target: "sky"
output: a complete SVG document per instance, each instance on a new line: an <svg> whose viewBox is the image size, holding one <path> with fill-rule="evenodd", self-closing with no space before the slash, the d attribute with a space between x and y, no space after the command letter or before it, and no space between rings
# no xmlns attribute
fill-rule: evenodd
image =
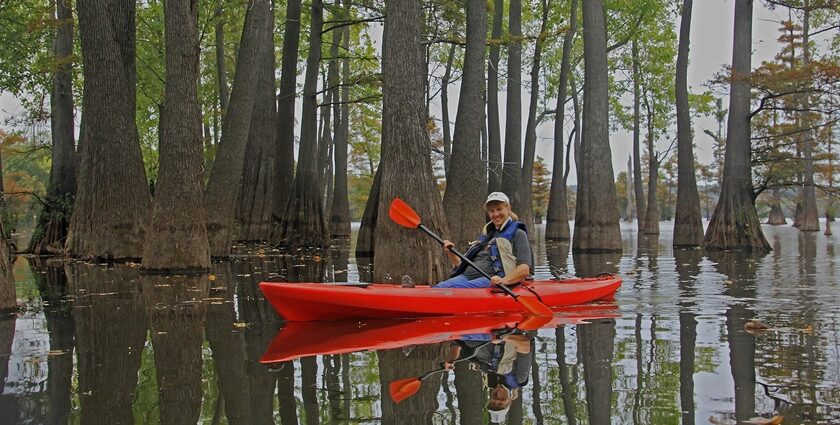
<svg viewBox="0 0 840 425"><path fill-rule="evenodd" d="M688 75L689 90L698 93L704 91L704 84L731 62L732 40L732 28L735 0L700 0L694 2ZM754 2L752 65L755 69L763 60L771 60L779 49L777 38L779 22L788 18L783 10L771 11L765 8L761 2ZM709 163L713 160L711 138L703 133L704 129L714 130L718 126L712 118L698 118L693 121L697 159L703 163ZM632 143L632 135L624 131L617 131L610 134L613 168L616 175L627 168L627 161ZM553 124L548 120L537 129L538 137L537 155L543 157L550 166L553 149ZM0 93L0 130L4 129L7 116L20 113L19 102L7 93ZM458 101L458 88L457 83L450 88L450 120L454 122ZM529 94L527 90L522 89L523 118L523 140ZM505 92L500 92L499 99L502 111L501 122L504 129L504 112ZM440 118L440 104L436 99L431 106L431 113ZM568 181L575 185L576 177L573 170ZM524 64L523 75L528 76L528 64ZM675 20L673 24L678 34L679 22ZM724 98L724 108L728 104ZM661 146L660 151L668 147Z"/></svg>

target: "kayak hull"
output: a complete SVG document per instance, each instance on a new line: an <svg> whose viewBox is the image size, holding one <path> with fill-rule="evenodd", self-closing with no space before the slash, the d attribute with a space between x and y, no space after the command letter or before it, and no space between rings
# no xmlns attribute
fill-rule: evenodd
<svg viewBox="0 0 840 425"><path fill-rule="evenodd" d="M363 285L304 283L260 282L260 289L276 311L287 321L337 320L367 318L410 318L434 316L467 315L522 311L522 305L511 296L493 291L489 288L471 289L458 288L452 289L423 286L404 288L397 285L379 284ZM512 292L521 297L536 298L538 294L542 302L551 308L582 304L600 300L610 300L621 285L621 279L610 274L592 278L539 281L528 282L534 292L520 286L514 288Z"/></svg>

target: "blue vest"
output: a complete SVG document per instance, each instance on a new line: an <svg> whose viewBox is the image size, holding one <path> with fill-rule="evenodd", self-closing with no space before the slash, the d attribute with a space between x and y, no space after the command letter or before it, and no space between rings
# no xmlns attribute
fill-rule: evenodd
<svg viewBox="0 0 840 425"><path fill-rule="evenodd" d="M472 245L465 254L468 259L472 260L490 243L490 252L493 262L493 266L495 274L503 277L505 276L500 257L498 248L495 242L495 238L502 237L512 242L517 230L521 229L527 233L526 225L520 221L510 220L504 228L500 231L496 231L492 223L488 223L485 228L485 232L479 236L478 242ZM463 261L453 270L452 277L462 274L469 266Z"/></svg>

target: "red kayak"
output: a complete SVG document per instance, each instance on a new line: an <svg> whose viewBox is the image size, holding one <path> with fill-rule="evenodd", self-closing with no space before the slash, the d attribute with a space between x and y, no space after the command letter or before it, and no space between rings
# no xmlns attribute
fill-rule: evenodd
<svg viewBox="0 0 840 425"><path fill-rule="evenodd" d="M261 282L260 289L277 312L288 321L336 320L360 318L401 318L458 315L472 315L505 312L522 312L522 305L511 296L495 292L491 288L475 289L449 289L424 286L409 288L385 284L337 284ZM536 281L527 282L530 289L519 285L512 290L522 298L538 298L550 308L582 304L600 300L610 300L621 285L621 278L605 274L594 278Z"/></svg>
<svg viewBox="0 0 840 425"><path fill-rule="evenodd" d="M553 317L539 318L518 313L471 316L443 316L412 319L377 319L361 321L307 322L289 322L281 329L260 359L261 363L275 363L309 356L342 354L354 352L391 349L412 345L432 344L457 339L465 335L488 334L496 330L517 327L523 330L533 330L544 327L551 328L566 324L577 324L597 319L619 316L617 306L612 304L591 304L561 308Z"/></svg>

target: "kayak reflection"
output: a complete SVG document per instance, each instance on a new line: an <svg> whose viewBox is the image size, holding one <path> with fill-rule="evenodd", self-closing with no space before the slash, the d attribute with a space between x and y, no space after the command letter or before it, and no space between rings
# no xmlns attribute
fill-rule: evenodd
<svg viewBox="0 0 840 425"><path fill-rule="evenodd" d="M615 303L601 304L596 303L570 307L556 311L554 317L537 317L518 313L495 315L463 316L441 316L413 319L373 319L361 321L330 321L286 322L272 341L259 361L267 364L283 362L309 356L341 354L364 351L395 349L413 345L433 344L461 339L469 335L489 335L500 330L513 328L534 330L544 327L583 323L589 320L608 317L618 317L618 309Z"/></svg>

